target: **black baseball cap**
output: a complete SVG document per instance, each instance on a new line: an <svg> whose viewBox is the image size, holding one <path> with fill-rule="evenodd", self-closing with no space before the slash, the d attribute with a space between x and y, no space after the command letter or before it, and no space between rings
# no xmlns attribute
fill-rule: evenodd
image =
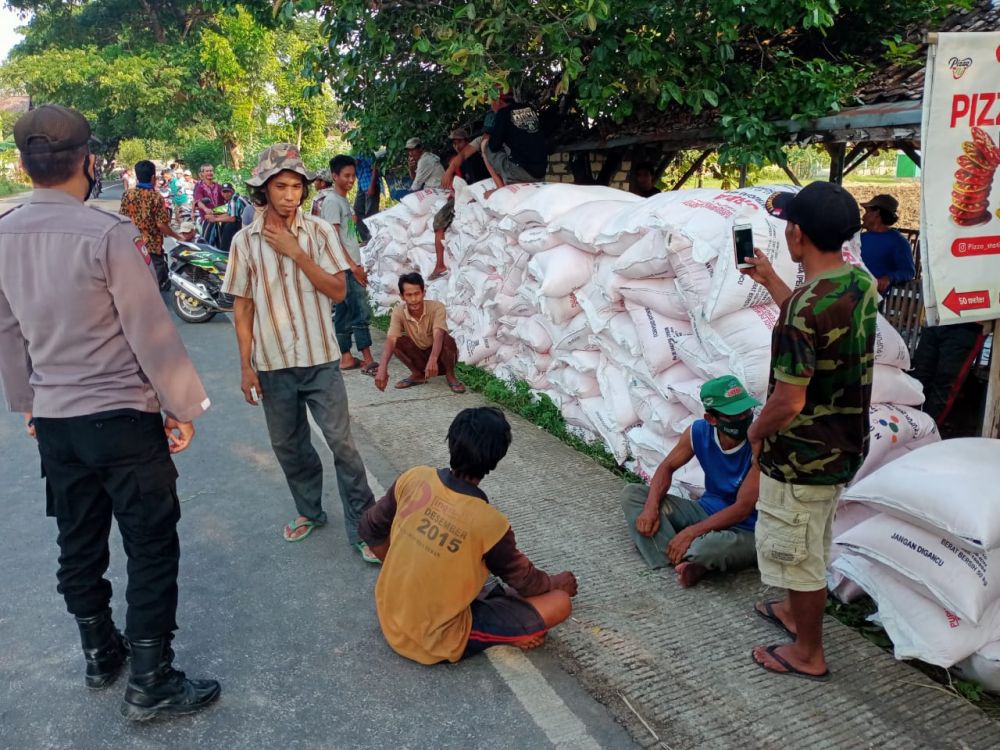
<svg viewBox="0 0 1000 750"><path fill-rule="evenodd" d="M844 242L852 237L861 229L860 210L855 198L840 185L824 181L818 181L809 184L797 193L785 192L774 192L766 201L766 210L775 217L798 225L814 244L822 250L831 251L839 249Z"/></svg>
<svg viewBox="0 0 1000 750"><path fill-rule="evenodd" d="M220 190L223 191L236 192L234 187L232 183L228 182L222 184Z"/></svg>
<svg viewBox="0 0 1000 750"><path fill-rule="evenodd" d="M46 104L31 110L20 117L12 128L16 146L23 153L54 153L68 150L88 144L91 138L91 128L85 117L76 110L58 105Z"/></svg>

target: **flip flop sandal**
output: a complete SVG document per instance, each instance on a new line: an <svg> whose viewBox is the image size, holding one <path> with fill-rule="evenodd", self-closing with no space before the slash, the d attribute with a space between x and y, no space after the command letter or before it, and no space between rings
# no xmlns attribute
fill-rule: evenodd
<svg viewBox="0 0 1000 750"><path fill-rule="evenodd" d="M364 562L377 565L382 565L381 560L373 553L368 545L364 541L360 541L355 544L355 546L359 551Z"/></svg>
<svg viewBox="0 0 1000 750"><path fill-rule="evenodd" d="M761 611L755 604L753 610L761 618L781 628L788 636L794 640L797 636L774 614L774 605L779 602L773 601L768 602L762 602L765 611Z"/></svg>
<svg viewBox="0 0 1000 750"><path fill-rule="evenodd" d="M361 367L363 374L373 377L377 376L379 365L377 362L373 362L368 365Z"/></svg>
<svg viewBox="0 0 1000 750"><path fill-rule="evenodd" d="M287 525L283 531L283 537L286 542L296 542L301 541L309 536L315 528L319 525L312 521L306 521L298 524L294 521ZM308 530L298 536L291 536L294 532L304 527Z"/></svg>
<svg viewBox="0 0 1000 750"><path fill-rule="evenodd" d="M406 377L400 381L395 384L395 389L404 389L425 384L428 381L424 380L416 380L410 377Z"/></svg>
<svg viewBox="0 0 1000 750"><path fill-rule="evenodd" d="M433 281L447 276L450 270L446 270L439 272L433 273L428 277L428 281Z"/></svg>
<svg viewBox="0 0 1000 750"><path fill-rule="evenodd" d="M448 385L452 392L458 394L465 394L466 390L465 386L459 382L449 383Z"/></svg>
<svg viewBox="0 0 1000 750"><path fill-rule="evenodd" d="M341 367L339 368L341 372L351 371L352 370L361 369L362 366L359 360L355 359L353 365L349 367Z"/></svg>
<svg viewBox="0 0 1000 750"><path fill-rule="evenodd" d="M767 671L775 674L799 677L814 681L825 682L831 680L831 673L828 668L824 673L818 675L804 672L796 668L785 659L776 653L776 649L781 645L774 645L766 647L765 651L785 669L778 670L768 666L757 659L752 650L751 655L753 660L758 666Z"/></svg>

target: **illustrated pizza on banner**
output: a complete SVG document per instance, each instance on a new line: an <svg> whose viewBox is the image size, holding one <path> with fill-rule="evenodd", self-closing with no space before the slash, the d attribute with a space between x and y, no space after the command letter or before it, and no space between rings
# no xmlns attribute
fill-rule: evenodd
<svg viewBox="0 0 1000 750"><path fill-rule="evenodd" d="M921 246L924 297L929 325L946 324L1000 318L1000 191L993 191L1000 165L1000 32L939 33L937 45L930 45L923 104Z"/></svg>

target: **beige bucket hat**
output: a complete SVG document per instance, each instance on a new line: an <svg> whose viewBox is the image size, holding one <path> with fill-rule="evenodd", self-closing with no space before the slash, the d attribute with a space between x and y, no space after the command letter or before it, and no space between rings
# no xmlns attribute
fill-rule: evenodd
<svg viewBox="0 0 1000 750"><path fill-rule="evenodd" d="M301 175L311 183L317 175L306 168L297 147L292 144L284 143L277 143L263 150L258 157L258 163L252 172L251 177L246 180L246 184L251 187L261 187L272 177L282 171L286 170L295 172Z"/></svg>

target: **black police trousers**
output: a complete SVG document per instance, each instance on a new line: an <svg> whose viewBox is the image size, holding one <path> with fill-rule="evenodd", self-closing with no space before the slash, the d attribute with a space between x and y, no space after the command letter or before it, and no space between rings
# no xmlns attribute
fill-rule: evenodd
<svg viewBox="0 0 1000 750"><path fill-rule="evenodd" d="M130 639L158 638L176 630L177 578L180 552L176 526L181 514L176 489L177 473L169 452L161 414L122 409L69 418L35 418L35 426L47 494L46 513L57 520L59 553L58 590L63 596L69 613L83 618L103 612L110 604L113 589L105 576L109 563L109 536L112 516L117 520L127 558L127 611L125 633Z"/></svg>

